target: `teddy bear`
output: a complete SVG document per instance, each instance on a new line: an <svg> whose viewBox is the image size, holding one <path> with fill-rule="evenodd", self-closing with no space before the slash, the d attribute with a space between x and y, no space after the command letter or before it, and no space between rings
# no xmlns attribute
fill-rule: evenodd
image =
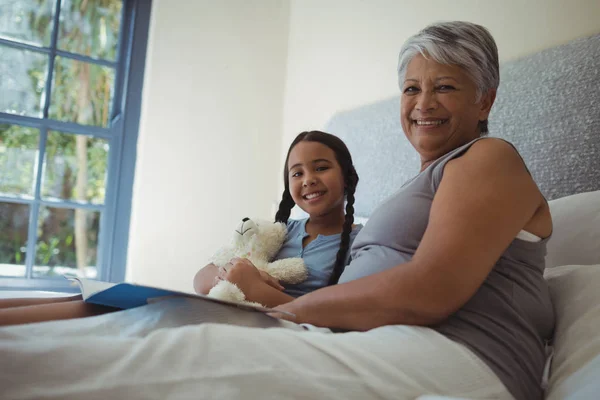
<svg viewBox="0 0 600 400"><path fill-rule="evenodd" d="M219 267L225 266L233 257L245 258L252 262L256 268L269 274L283 283L296 284L305 280L307 276L307 270L302 258L287 258L271 262L285 241L287 234L287 228L284 223L244 218L233 233L233 238L230 244L219 249L209 261ZM260 304L246 301L244 293L234 283L222 280L211 289L207 296L218 299L259 306Z"/></svg>

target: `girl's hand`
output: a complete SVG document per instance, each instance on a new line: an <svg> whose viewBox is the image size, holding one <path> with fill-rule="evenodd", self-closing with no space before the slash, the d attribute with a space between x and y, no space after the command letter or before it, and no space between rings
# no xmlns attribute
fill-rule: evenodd
<svg viewBox="0 0 600 400"><path fill-rule="evenodd" d="M193 282L196 293L207 295L210 291L219 281L218 271L218 267L211 263L206 266L198 271L195 276Z"/></svg>
<svg viewBox="0 0 600 400"><path fill-rule="evenodd" d="M226 280L237 285L244 293L248 294L256 285L265 283L273 287L278 290L283 290L283 288L276 279L264 272L258 270L249 260L241 258L233 258L227 265L219 268L218 277L221 279Z"/></svg>
<svg viewBox="0 0 600 400"><path fill-rule="evenodd" d="M283 291L284 287L280 284L278 280L267 273L263 271L259 271L260 274L262 279L266 283L270 286L278 290Z"/></svg>

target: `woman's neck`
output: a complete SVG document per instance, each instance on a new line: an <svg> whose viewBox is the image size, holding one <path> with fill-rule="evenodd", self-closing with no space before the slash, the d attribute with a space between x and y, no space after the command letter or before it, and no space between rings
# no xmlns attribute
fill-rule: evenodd
<svg viewBox="0 0 600 400"><path fill-rule="evenodd" d="M310 216L305 227L307 233L312 236L315 236L319 234L324 235L330 235L337 234L342 232L345 219L345 215L342 209L338 212L331 212L325 215L319 216Z"/></svg>

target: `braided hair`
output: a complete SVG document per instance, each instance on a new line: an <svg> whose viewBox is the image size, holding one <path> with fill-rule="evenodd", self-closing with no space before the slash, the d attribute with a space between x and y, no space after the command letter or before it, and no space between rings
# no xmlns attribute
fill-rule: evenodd
<svg viewBox="0 0 600 400"><path fill-rule="evenodd" d="M315 142L321 143L331 149L334 153L337 161L341 168L344 181L346 200L346 205L345 216L339 249L337 253L333 271L328 283L330 285L336 284L345 268L346 258L349 249L350 239L350 235L354 221L354 205L355 199L354 195L359 178L353 164L351 155L347 147L341 139L331 134L319 131L307 131L299 134L294 140L290 146L286 157L284 169L284 189L277 213L275 217L275 222L280 222L287 223L292 209L296 205L289 190L289 178L288 163L290 154L293 148L302 141Z"/></svg>

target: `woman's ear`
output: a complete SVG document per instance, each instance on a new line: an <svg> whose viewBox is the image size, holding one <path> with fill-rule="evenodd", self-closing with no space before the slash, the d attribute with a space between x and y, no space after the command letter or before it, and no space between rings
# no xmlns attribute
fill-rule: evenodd
<svg viewBox="0 0 600 400"><path fill-rule="evenodd" d="M483 93L480 101L479 120L483 121L487 120L490 113L492 107L495 101L497 91L494 89L490 89L485 93Z"/></svg>

